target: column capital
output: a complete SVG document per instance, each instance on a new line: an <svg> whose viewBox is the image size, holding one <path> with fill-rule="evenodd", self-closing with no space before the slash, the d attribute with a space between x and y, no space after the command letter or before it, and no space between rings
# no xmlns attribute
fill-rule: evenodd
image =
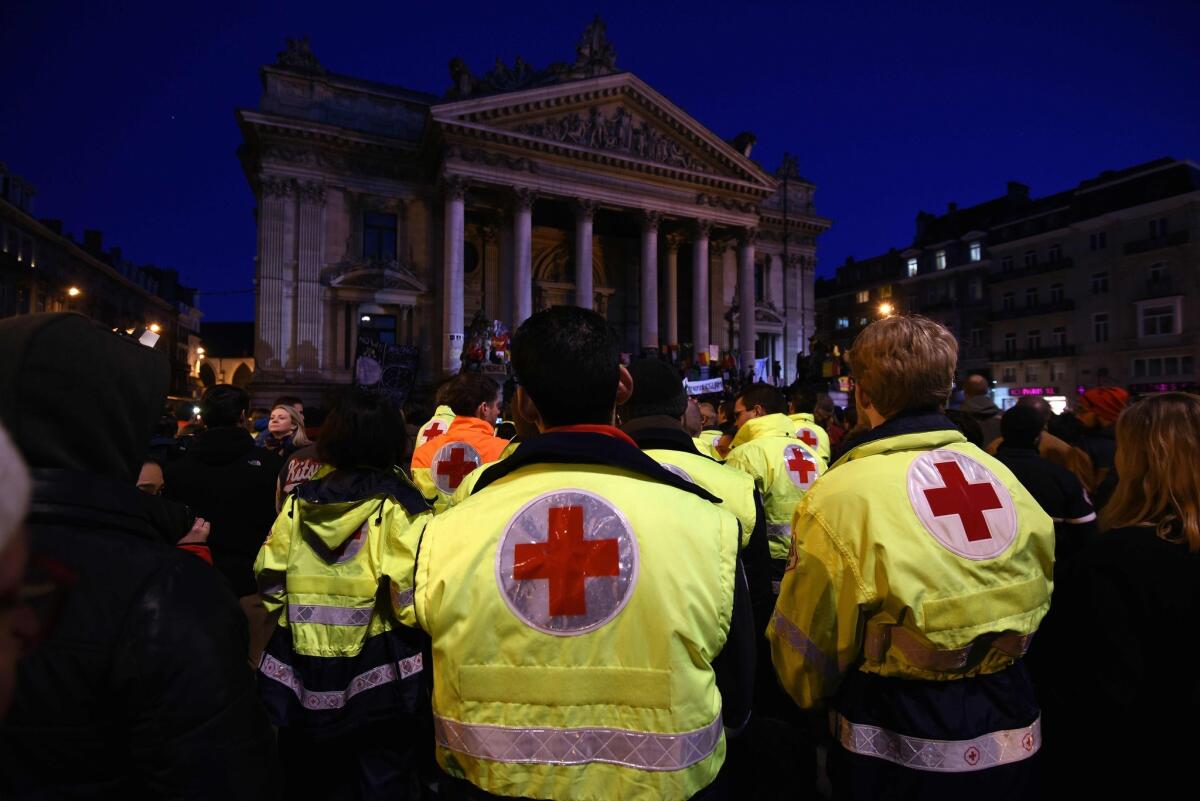
<svg viewBox="0 0 1200 801"><path fill-rule="evenodd" d="M468 183L464 177L458 175L446 173L442 176L441 185L447 199L460 200L464 199L468 187Z"/></svg>
<svg viewBox="0 0 1200 801"><path fill-rule="evenodd" d="M264 197L289 197L295 192L295 180L282 177L264 175L260 179L259 183L261 192Z"/></svg>
<svg viewBox="0 0 1200 801"><path fill-rule="evenodd" d="M324 203L326 191L324 185L318 182L310 181L298 182L295 187L297 196L301 202L320 205Z"/></svg>
<svg viewBox="0 0 1200 801"><path fill-rule="evenodd" d="M661 220L661 213L653 210L643 210L641 215L644 228L657 231Z"/></svg>
<svg viewBox="0 0 1200 801"><path fill-rule="evenodd" d="M532 189L525 187L513 187L512 192L516 207L521 210L531 210L533 205L537 198L537 193Z"/></svg>
<svg viewBox="0 0 1200 801"><path fill-rule="evenodd" d="M704 219L699 219L695 221L694 228L694 235L696 239L705 239L709 238L712 227L712 222Z"/></svg>
<svg viewBox="0 0 1200 801"><path fill-rule="evenodd" d="M677 253L679 247L684 241L684 236L678 232L672 232L666 236L666 240L669 252L673 254Z"/></svg>
<svg viewBox="0 0 1200 801"><path fill-rule="evenodd" d="M595 211L597 207L596 201L584 198L574 198L574 208L577 218L590 221L593 220Z"/></svg>
<svg viewBox="0 0 1200 801"><path fill-rule="evenodd" d="M496 227L491 225L482 225L480 229L481 236L484 242L491 243L497 241L498 233Z"/></svg>
<svg viewBox="0 0 1200 801"><path fill-rule="evenodd" d="M738 236L738 242L740 246L745 246L754 247L757 242L759 234L759 229L754 227L747 227L739 231Z"/></svg>

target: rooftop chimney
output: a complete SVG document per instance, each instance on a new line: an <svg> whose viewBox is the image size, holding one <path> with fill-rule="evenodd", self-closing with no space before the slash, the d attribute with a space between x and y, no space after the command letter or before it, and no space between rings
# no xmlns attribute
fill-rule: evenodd
<svg viewBox="0 0 1200 801"><path fill-rule="evenodd" d="M1029 187L1021 183L1013 181L1009 181L1007 185L1007 195L1011 198L1017 198L1027 200L1029 197Z"/></svg>
<svg viewBox="0 0 1200 801"><path fill-rule="evenodd" d="M84 249L94 254L101 254L103 249L102 245L103 237L102 231L93 229L85 229L83 233L83 245Z"/></svg>
<svg viewBox="0 0 1200 801"><path fill-rule="evenodd" d="M948 214L952 214L958 211L957 203L952 201L948 203L947 212Z"/></svg>

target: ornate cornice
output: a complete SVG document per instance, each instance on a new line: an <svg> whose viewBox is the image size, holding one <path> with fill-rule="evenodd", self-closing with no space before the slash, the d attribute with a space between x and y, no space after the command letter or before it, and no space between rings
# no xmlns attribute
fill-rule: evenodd
<svg viewBox="0 0 1200 801"><path fill-rule="evenodd" d="M749 213L758 213L758 205L751 201L741 201L736 199L721 197L704 193L699 193L696 197L696 205L705 205L716 208L722 208L731 211L737 211Z"/></svg>
<svg viewBox="0 0 1200 801"><path fill-rule="evenodd" d="M501 153L496 153L477 148L469 148L456 145L451 145L446 148L446 158L457 158L469 163L481 163L494 167L502 166L514 171L527 171L531 173L537 172L537 167L535 163L526 157L516 157Z"/></svg>

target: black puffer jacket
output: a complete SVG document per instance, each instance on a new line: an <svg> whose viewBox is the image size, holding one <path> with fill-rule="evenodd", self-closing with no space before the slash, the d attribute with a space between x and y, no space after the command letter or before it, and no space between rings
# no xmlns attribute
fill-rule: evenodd
<svg viewBox="0 0 1200 801"><path fill-rule="evenodd" d="M152 424L165 396L169 366L161 354L110 333L77 314L32 315L0 322L0 416L30 466L35 482L29 527L33 560L53 563L73 578L63 593L57 621L46 640L20 663L14 704L0 731L0 797L5 799L54 798L264 798L274 757L273 740L246 661L247 635L242 611L207 563L173 546L180 533L170 515L134 487Z"/></svg>

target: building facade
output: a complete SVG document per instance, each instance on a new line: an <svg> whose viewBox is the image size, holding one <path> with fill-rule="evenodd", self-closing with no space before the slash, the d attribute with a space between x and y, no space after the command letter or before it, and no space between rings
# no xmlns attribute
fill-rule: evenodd
<svg viewBox="0 0 1200 801"><path fill-rule="evenodd" d="M477 314L514 328L538 308L574 303L606 314L629 352L675 346L686 359L715 350L737 354L744 365L764 356L790 366L814 329L813 275L817 236L831 224L813 212L813 187L789 164L770 174L749 158L754 137L744 134L731 143L716 136L632 73L618 71L600 20L586 28L573 61L535 70L521 59L477 76L458 58L451 62L451 87L443 97L326 72L304 41L291 40L275 64L262 68L264 90L259 109L238 111L244 142L239 156L258 203L256 385L263 396L286 390L316 402L322 385L350 382L359 335L418 347L424 380L458 370L465 329ZM740 300L753 296L753 314L743 315Z"/></svg>
<svg viewBox="0 0 1200 801"><path fill-rule="evenodd" d="M990 377L1009 405L1020 395L1074 396L1080 388L1108 383L1143 392L1196 387L1200 325L1200 166L1170 158L1105 173L1070 190L1032 199L1026 186L1011 182L1005 195L966 209L951 208L943 215L918 214L917 235L909 249L839 266L835 279L818 281L818 327L834 343L846 349L860 329L880 315L880 303L890 302L897 313L923 313L947 325L960 340L960 377L976 372Z"/></svg>
<svg viewBox="0 0 1200 801"><path fill-rule="evenodd" d="M198 336L201 313L195 308L194 289L181 285L177 271L150 266L138 266L123 258L120 248L104 249L101 231L85 230L81 244L64 232L61 220L35 218L32 210L33 186L0 164L0 318L37 312L78 311L114 329L137 334L148 329L161 337L155 347L167 354L172 366L170 394L187 397L194 395L199 386L193 379L200 343Z"/></svg>

